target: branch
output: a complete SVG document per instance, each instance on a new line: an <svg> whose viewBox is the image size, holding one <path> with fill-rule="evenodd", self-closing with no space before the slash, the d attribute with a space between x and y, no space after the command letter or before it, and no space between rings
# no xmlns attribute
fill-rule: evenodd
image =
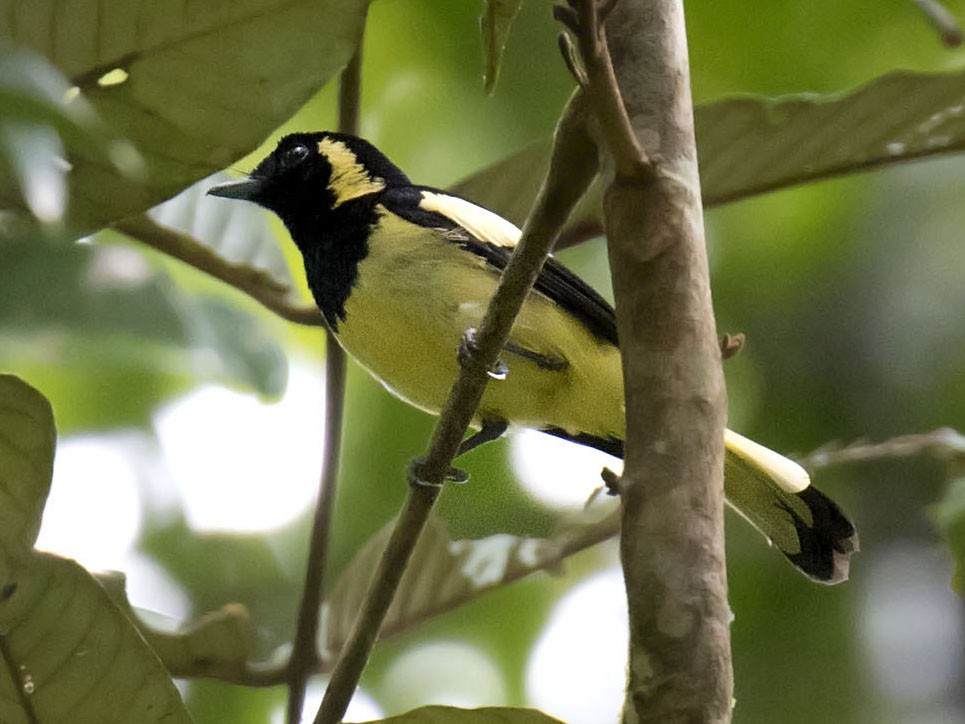
<svg viewBox="0 0 965 724"><path fill-rule="evenodd" d="M462 361L463 369L451 392L433 435L426 457L417 464L418 477L429 485L413 485L404 508L374 577L362 608L334 670L314 724L333 724L341 720L355 689L411 554L429 515L463 436L472 420L489 378L487 372L494 364L508 337L513 320L524 302L570 210L586 189L596 172L596 149L585 131L582 97L578 95L571 100L560 121L549 171L518 245L506 268L469 352Z"/></svg>
<svg viewBox="0 0 965 724"><path fill-rule="evenodd" d="M825 446L807 455L798 462L809 471L849 463L918 456L926 456L943 461L960 460L965 461L965 436L950 427L943 427L929 432L900 436L878 443L856 442L844 447Z"/></svg>
<svg viewBox="0 0 965 724"><path fill-rule="evenodd" d="M324 326L324 319L315 306L294 303L290 297L290 289L272 278L267 273L247 265L230 263L216 254L209 248L190 236L159 224L146 214L116 222L112 228L165 254L181 261L243 292L282 318L295 323L311 326Z"/></svg>
<svg viewBox="0 0 965 724"><path fill-rule="evenodd" d="M319 669L318 634L321 608L325 591L325 577L331 526L339 468L346 382L346 354L331 331L326 328L325 423L324 457L321 470L319 491L314 515L302 597L289 665L287 724L298 724L301 720L307 682L310 675ZM362 41L361 37L356 51L341 75L339 86L339 132L354 135L359 133L361 90Z"/></svg>
<svg viewBox="0 0 965 724"><path fill-rule="evenodd" d="M961 45L963 41L963 34L962 30L953 14L937 0L912 0L925 14L938 33L941 40L946 47L955 48Z"/></svg>
<svg viewBox="0 0 965 724"><path fill-rule="evenodd" d="M629 178L649 179L653 177L653 166L645 151L638 142L625 109L611 61L603 26L603 21L616 4L616 0L567 0L568 6L554 5L554 17L568 27L576 38L585 69L581 72L576 68L571 45L561 39L561 48L565 61L587 94L590 106L601 127L603 138L616 165L618 175Z"/></svg>
<svg viewBox="0 0 965 724"><path fill-rule="evenodd" d="M618 486L622 500L621 559L627 589L630 630L628 681L622 722L730 722L733 691L723 534L723 435L726 412L720 348L712 310L704 235L682 0L624 0L612 11L605 38L592 16L613 6L608 1L571 0L577 10L562 17L577 36L603 143L615 157L605 185L604 216L624 373L627 419L625 469ZM625 139L629 127L638 145ZM637 150L646 140L646 156ZM612 53L612 62L600 56Z"/></svg>

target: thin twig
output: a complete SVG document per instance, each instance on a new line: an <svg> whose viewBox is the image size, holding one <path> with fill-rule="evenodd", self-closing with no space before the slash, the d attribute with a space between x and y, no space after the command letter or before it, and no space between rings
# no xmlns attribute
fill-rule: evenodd
<svg viewBox="0 0 965 724"><path fill-rule="evenodd" d="M172 677L179 679L210 679L252 688L269 688L288 683L290 667L287 661L280 664L270 663L246 663L242 668L233 663L224 665L207 661L200 662L187 662L182 665L173 667L165 662ZM142 622L135 622L139 629L143 628Z"/></svg>
<svg viewBox="0 0 965 724"><path fill-rule="evenodd" d="M289 287L275 280L266 273L251 266L228 262L197 240L188 235L159 224L146 214L118 221L113 225L114 229L155 249L214 277L245 293L282 318L295 323L311 326L324 326L324 319L316 307L297 303L291 299Z"/></svg>
<svg viewBox="0 0 965 724"><path fill-rule="evenodd" d="M512 323L528 294L570 210L586 189L596 172L596 150L584 127L585 110L582 95L577 94L567 108L558 126L553 158L545 181L515 252L507 266L469 353L437 425L427 455L417 466L418 476L431 486L412 486L407 501L370 586L361 610L336 665L314 724L333 724L341 720L355 689L411 554L439 493L438 485L442 483L481 398L488 380L487 370L492 367L507 339Z"/></svg>
<svg viewBox="0 0 965 724"><path fill-rule="evenodd" d="M953 48L960 46L963 41L963 32L957 20L949 10L937 0L912 0L925 14L938 33L941 40L946 47Z"/></svg>
<svg viewBox="0 0 965 724"><path fill-rule="evenodd" d="M930 432L900 436L878 443L857 442L845 447L835 448L826 446L803 457L799 462L808 470L812 470L849 463L917 456L926 456L945 461L956 459L965 460L965 436L950 427L943 427Z"/></svg>
<svg viewBox="0 0 965 724"><path fill-rule="evenodd" d="M582 60L586 91L616 166L617 175L627 178L653 178L654 166L637 139L623 103L607 45L607 39L603 27L603 21L617 3L615 1L579 0L568 0L570 6L554 5L554 17L568 28L576 38ZM568 67L571 61L563 55Z"/></svg>
<svg viewBox="0 0 965 724"><path fill-rule="evenodd" d="M324 458L321 471L319 492L313 521L303 594L289 667L287 722L293 724L300 722L308 678L313 672L318 670L321 659L318 649L318 631L321 608L325 592L325 576L340 457L346 380L346 355L331 330L326 329L325 422ZM359 134L361 93L362 37L356 51L341 75L339 85L339 132L355 135Z"/></svg>

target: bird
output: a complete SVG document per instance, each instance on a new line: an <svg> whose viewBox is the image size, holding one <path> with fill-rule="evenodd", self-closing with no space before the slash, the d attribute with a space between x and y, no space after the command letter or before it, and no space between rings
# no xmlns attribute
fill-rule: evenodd
<svg viewBox="0 0 965 724"><path fill-rule="evenodd" d="M509 221L471 201L433 187L415 184L373 144L356 136L324 131L287 134L246 177L211 187L208 195L252 202L278 215L302 256L309 289L327 325L345 351L397 397L428 413L439 414L460 371L457 351L480 322L522 231ZM614 309L598 292L550 255L521 309L473 420L475 433L463 442L460 453L502 436L508 428L531 428L623 458L625 430L623 380ZM728 503L778 548L796 569L815 582L833 584L845 580L858 540L854 525L833 500L810 484L808 473L794 461L729 429L725 433L725 495Z"/></svg>

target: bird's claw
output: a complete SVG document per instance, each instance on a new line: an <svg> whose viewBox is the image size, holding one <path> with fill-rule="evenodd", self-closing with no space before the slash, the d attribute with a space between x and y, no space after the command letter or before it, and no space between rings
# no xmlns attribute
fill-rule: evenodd
<svg viewBox="0 0 965 724"><path fill-rule="evenodd" d="M455 484L466 484L469 480L469 474L459 468L449 467L442 483L437 483L429 482L424 474L422 469L425 462L423 458L419 458L412 461L409 467L408 474L408 481L411 486L428 487L440 488L447 482Z"/></svg>
<svg viewBox="0 0 965 724"><path fill-rule="evenodd" d="M466 367L472 365L472 359L478 352L478 345L476 339L476 328L470 328L465 331L460 342L457 354L457 359L462 367ZM502 360L497 359L493 365L489 367L486 371L489 377L496 380L504 380L508 376L509 368Z"/></svg>

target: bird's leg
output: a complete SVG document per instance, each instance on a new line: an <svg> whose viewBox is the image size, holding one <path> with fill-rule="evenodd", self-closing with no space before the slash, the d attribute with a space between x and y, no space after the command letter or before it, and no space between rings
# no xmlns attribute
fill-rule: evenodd
<svg viewBox="0 0 965 724"><path fill-rule="evenodd" d="M562 358L545 355L515 344L508 341L504 348L506 351L532 361L540 368L549 371L565 371L569 366L568 361Z"/></svg>
<svg viewBox="0 0 965 724"><path fill-rule="evenodd" d="M500 419L484 419L480 430L474 433L462 442L455 457L459 457L481 445L495 440L502 436L508 428L508 421Z"/></svg>

